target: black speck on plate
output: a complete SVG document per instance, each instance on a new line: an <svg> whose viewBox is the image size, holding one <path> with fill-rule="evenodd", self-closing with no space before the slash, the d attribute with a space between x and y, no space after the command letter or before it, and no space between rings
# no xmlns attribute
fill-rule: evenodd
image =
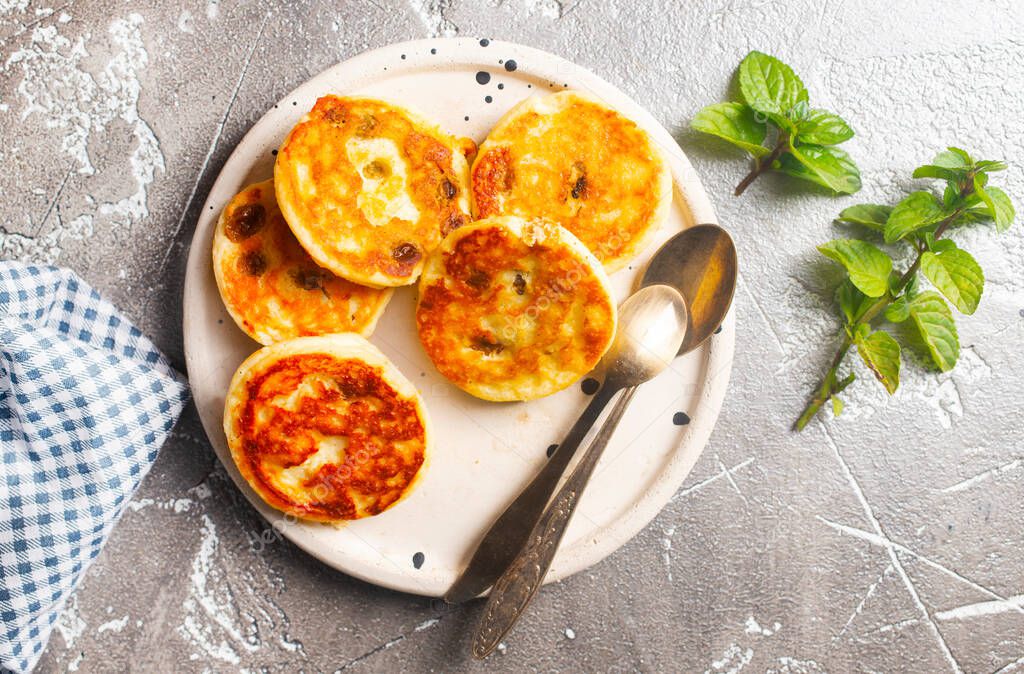
<svg viewBox="0 0 1024 674"><path fill-rule="evenodd" d="M489 73L485 71L478 71L475 76L476 81L481 85L485 85L490 82L491 77Z"/></svg>
<svg viewBox="0 0 1024 674"><path fill-rule="evenodd" d="M714 332L714 334L718 334L722 332L722 326L720 325Z"/></svg>
<svg viewBox="0 0 1024 674"><path fill-rule="evenodd" d="M486 39L481 39L479 42L480 46L486 47L490 44L489 40L485 38Z"/></svg>
<svg viewBox="0 0 1024 674"><path fill-rule="evenodd" d="M549 458L554 454L558 447L558 444L552 444L547 448L546 453Z"/></svg>
<svg viewBox="0 0 1024 674"><path fill-rule="evenodd" d="M681 426L689 424L691 420L687 414L683 412L676 412L673 416L672 421L674 425Z"/></svg>
<svg viewBox="0 0 1024 674"><path fill-rule="evenodd" d="M599 382L596 379L588 377L581 382L581 389L584 394L588 395L592 395L597 392L600 386Z"/></svg>
<svg viewBox="0 0 1024 674"><path fill-rule="evenodd" d="M416 569L420 569L425 561L425 554L421 552L417 552L413 555L412 562Z"/></svg>
<svg viewBox="0 0 1024 674"><path fill-rule="evenodd" d="M497 89L502 90L504 89L504 85L503 83L499 83L498 85L497 83Z"/></svg>
<svg viewBox="0 0 1024 674"><path fill-rule="evenodd" d="M493 100L492 96L488 95L484 99L486 103L491 103Z"/></svg>
<svg viewBox="0 0 1024 674"><path fill-rule="evenodd" d="M504 65L505 69L510 72L517 70L517 64L515 60L509 59Z"/></svg>

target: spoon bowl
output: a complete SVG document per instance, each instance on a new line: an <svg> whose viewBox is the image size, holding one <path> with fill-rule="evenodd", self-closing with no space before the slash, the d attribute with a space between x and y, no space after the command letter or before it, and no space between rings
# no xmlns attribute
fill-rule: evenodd
<svg viewBox="0 0 1024 674"><path fill-rule="evenodd" d="M685 301L679 291L668 285L657 284L644 287L629 297L619 308L618 328L615 338L604 359L607 365L605 387L621 388L638 385L654 377L671 363L683 343L688 324L688 313Z"/></svg>
<svg viewBox="0 0 1024 674"><path fill-rule="evenodd" d="M641 280L641 287L662 284L675 288L685 298L689 311L689 327L678 353L682 355L696 348L710 337L723 321L731 305L738 276L738 263L735 245L727 232L716 224L703 224L691 227L673 236L655 254Z"/></svg>

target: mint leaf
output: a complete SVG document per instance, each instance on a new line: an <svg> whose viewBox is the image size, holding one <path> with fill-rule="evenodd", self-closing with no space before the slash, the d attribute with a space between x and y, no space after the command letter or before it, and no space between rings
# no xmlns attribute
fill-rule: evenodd
<svg viewBox="0 0 1024 674"><path fill-rule="evenodd" d="M756 157L761 157L769 153L769 149L763 146L767 128L764 122L757 119L755 111L748 106L741 103L720 103L707 106L697 113L691 123L691 127L698 131L719 137L741 148Z"/></svg>
<svg viewBox="0 0 1024 674"><path fill-rule="evenodd" d="M954 366L959 356L959 343L957 331L950 309L939 294L933 291L924 291L909 302L910 316L918 330L923 341L936 366L942 371L948 371Z"/></svg>
<svg viewBox="0 0 1024 674"><path fill-rule="evenodd" d="M845 406L841 399L833 395L831 399L833 414L835 417L839 417L841 414Z"/></svg>
<svg viewBox="0 0 1024 674"><path fill-rule="evenodd" d="M884 331L879 330L857 341L857 351L876 377L884 386L890 395L896 391L899 385L899 375L901 364L900 349L899 345L891 335Z"/></svg>
<svg viewBox="0 0 1024 674"><path fill-rule="evenodd" d="M956 181L966 175L967 171L960 171L936 165L924 165L917 168L913 171L912 177L917 179L922 178L934 178L952 181Z"/></svg>
<svg viewBox="0 0 1024 674"><path fill-rule="evenodd" d="M921 270L933 285L963 314L973 314L979 303L984 288L984 275L980 266L968 252L957 248L938 253L926 252L921 255Z"/></svg>
<svg viewBox="0 0 1024 674"><path fill-rule="evenodd" d="M846 278L838 287L836 293L836 299L845 318L848 324L854 323L874 300L868 297L855 286L853 284L850 278Z"/></svg>
<svg viewBox="0 0 1024 674"><path fill-rule="evenodd" d="M983 160L975 163L975 170L979 172L994 172L1006 170L1009 166L1005 163L997 160Z"/></svg>
<svg viewBox="0 0 1024 674"><path fill-rule="evenodd" d="M918 191L911 194L894 207L887 221L884 232L886 243L893 243L918 230L941 221L946 216L946 212L941 202L930 192Z"/></svg>
<svg viewBox="0 0 1024 674"><path fill-rule="evenodd" d="M950 168L970 168L974 163L970 155L965 151L959 148L953 147L948 147L946 151L940 152L932 161L933 164Z"/></svg>
<svg viewBox="0 0 1024 674"><path fill-rule="evenodd" d="M874 204L861 204L846 208L837 216L837 221L843 223L861 225L879 233L883 232L888 218L892 211L892 207Z"/></svg>
<svg viewBox="0 0 1024 674"><path fill-rule="evenodd" d="M993 222L993 218L987 206L982 205L981 207L969 208L962 212L958 219L958 223L968 224Z"/></svg>
<svg viewBox="0 0 1024 674"><path fill-rule="evenodd" d="M984 189L979 184L977 175L975 181L975 191L984 203L988 212L994 221L997 231L1001 233L1009 228L1015 217L1015 209L1007 194L997 187L991 187Z"/></svg>
<svg viewBox="0 0 1024 674"><path fill-rule="evenodd" d="M884 312L885 319L893 323L899 323L903 322L909 318L909 302L906 296L902 296L886 308Z"/></svg>
<svg viewBox="0 0 1024 674"><path fill-rule="evenodd" d="M934 253L941 253L946 251L955 250L957 247L955 243L949 239L942 239L936 240L933 233L929 231L925 231L923 236L927 249Z"/></svg>
<svg viewBox="0 0 1024 674"><path fill-rule="evenodd" d="M799 123L797 137L800 142L818 145L834 145L842 143L853 137L854 133L848 124L839 116L822 109L812 109L806 118Z"/></svg>
<svg viewBox="0 0 1024 674"><path fill-rule="evenodd" d="M738 72L740 91L745 102L757 111L772 117L773 121L778 120L784 122L780 126L787 127L792 126L787 117L797 104L808 99L807 91L800 79L789 66L772 56L756 51L751 51L740 64Z"/></svg>
<svg viewBox="0 0 1024 674"><path fill-rule="evenodd" d="M892 268L892 259L878 248L869 243L852 239L837 239L817 247L821 253L845 267L849 274L851 283L859 290L869 297L880 297L887 292L889 275Z"/></svg>
<svg viewBox="0 0 1024 674"><path fill-rule="evenodd" d="M846 152L836 147L812 145L802 145L791 148L789 153L781 155L779 170L789 175L813 182L837 193L852 194L860 189L861 183L859 171Z"/></svg>

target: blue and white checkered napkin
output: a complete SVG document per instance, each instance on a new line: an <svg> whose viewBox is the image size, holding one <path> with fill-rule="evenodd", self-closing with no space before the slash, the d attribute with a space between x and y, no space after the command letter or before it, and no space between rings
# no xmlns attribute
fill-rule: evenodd
<svg viewBox="0 0 1024 674"><path fill-rule="evenodd" d="M176 421L188 396L186 384L149 340L91 288L69 271L0 261L0 537L0 669L26 672L35 665L66 599L105 540Z"/></svg>

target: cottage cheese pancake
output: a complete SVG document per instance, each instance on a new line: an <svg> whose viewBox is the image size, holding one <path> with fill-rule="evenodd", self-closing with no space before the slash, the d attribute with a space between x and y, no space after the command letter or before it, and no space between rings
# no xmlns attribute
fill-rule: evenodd
<svg viewBox="0 0 1024 674"><path fill-rule="evenodd" d="M607 349L616 331L616 310L604 271L594 256L567 229L542 221L527 221L510 215L485 219L452 232L428 260L420 281L417 321L420 340L439 372L459 387L478 398L501 401L536 399L563 389L592 369Z"/></svg>
<svg viewBox="0 0 1024 674"><path fill-rule="evenodd" d="M649 238L667 218L672 198L672 178L663 154L646 133L633 122L597 100L576 91L565 91L553 94L528 98L508 112L482 143L471 173L474 215L479 218L500 214L547 218L566 227L588 247L610 272L621 269L647 245Z"/></svg>
<svg viewBox="0 0 1024 674"><path fill-rule="evenodd" d="M431 434L425 408L415 388L382 353L356 334L344 334L300 338L266 347L253 354L239 367L231 382L224 413L224 426L232 456L243 477L269 505L303 519L336 523L376 515L390 507L410 492L426 458Z"/></svg>
<svg viewBox="0 0 1024 674"><path fill-rule="evenodd" d="M399 286L413 283L421 272L424 259L448 232L469 221L468 160L476 150L472 140L453 138L437 126L400 107L379 100L330 96L321 97L310 112L294 127L278 151L275 167L275 186L282 213L302 245L318 263L350 281L377 287Z"/></svg>
<svg viewBox="0 0 1024 674"><path fill-rule="evenodd" d="M272 180L249 185L231 200L222 213L215 231L213 245L213 264L218 287L226 307L239 327L257 341L265 345L296 337L341 332L355 332L370 336L393 291L365 287L340 278L316 264L299 244L285 222L277 206Z"/></svg>

